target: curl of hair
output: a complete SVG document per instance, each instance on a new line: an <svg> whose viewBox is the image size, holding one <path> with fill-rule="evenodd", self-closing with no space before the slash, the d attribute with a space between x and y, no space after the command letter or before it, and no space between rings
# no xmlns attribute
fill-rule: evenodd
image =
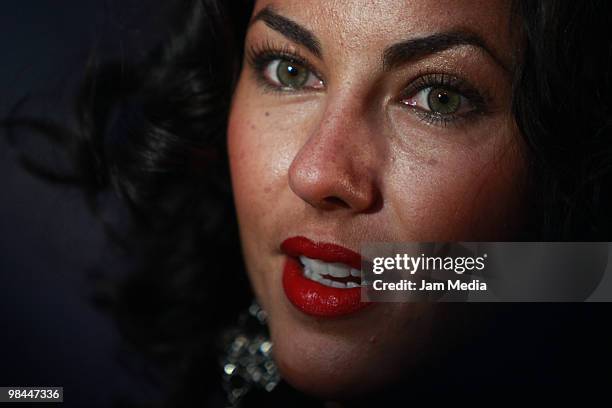
<svg viewBox="0 0 612 408"><path fill-rule="evenodd" d="M524 49L516 75L513 105L516 121L530 149L533 208L531 215L532 238L545 241L609 241L612 229L612 188L612 108L609 95L612 90L612 45L609 34L602 31L612 23L610 3L604 1L572 2L543 0L539 1L515 1L515 7L521 19L520 27L524 36Z"/></svg>

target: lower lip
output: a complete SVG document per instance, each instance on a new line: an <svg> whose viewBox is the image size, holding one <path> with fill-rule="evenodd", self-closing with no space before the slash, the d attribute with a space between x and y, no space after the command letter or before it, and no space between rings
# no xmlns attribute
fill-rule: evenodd
<svg viewBox="0 0 612 408"><path fill-rule="evenodd" d="M283 273L283 286L287 297L292 304L298 309L306 314L319 317L335 317L342 316L354 313L366 307L369 303L361 302L361 288L350 288L344 289L329 287L306 278L303 274L303 268L297 259L287 256Z"/></svg>

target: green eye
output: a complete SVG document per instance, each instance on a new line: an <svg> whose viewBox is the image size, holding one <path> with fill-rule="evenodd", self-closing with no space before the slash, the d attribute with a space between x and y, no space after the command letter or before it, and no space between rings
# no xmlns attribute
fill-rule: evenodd
<svg viewBox="0 0 612 408"><path fill-rule="evenodd" d="M462 95L444 88L439 88L431 87L427 96L427 105L432 112L440 114L452 114L457 112L460 110L462 101Z"/></svg>
<svg viewBox="0 0 612 408"><path fill-rule="evenodd" d="M280 60L276 70L277 77L281 85L288 88L299 89L303 87L308 81L310 74L309 70L299 64L285 60Z"/></svg>
<svg viewBox="0 0 612 408"><path fill-rule="evenodd" d="M417 108L419 108L426 112L440 116L450 116L463 113L472 109L468 100L460 93L452 90L447 87L437 86L431 86L422 89L414 94L410 97L402 100L402 103Z"/></svg>
<svg viewBox="0 0 612 408"><path fill-rule="evenodd" d="M487 102L480 92L472 85L463 79L445 74L428 74L413 80L402 92L398 103L410 107L412 112L426 123L442 126L468 118L476 117L472 114L483 114L487 112Z"/></svg>
<svg viewBox="0 0 612 408"><path fill-rule="evenodd" d="M315 90L324 89L324 82L309 68L303 64L287 58L276 58L266 64L262 71L263 78L273 87L283 91L294 91Z"/></svg>

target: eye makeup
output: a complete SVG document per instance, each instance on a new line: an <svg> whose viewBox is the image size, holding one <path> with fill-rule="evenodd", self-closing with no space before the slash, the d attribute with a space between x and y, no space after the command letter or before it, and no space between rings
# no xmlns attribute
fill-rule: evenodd
<svg viewBox="0 0 612 408"><path fill-rule="evenodd" d="M429 124L443 126L460 123L461 121L475 119L488 113L488 102L490 98L487 94L479 91L467 81L456 76L444 73L420 73L415 80L411 81L404 89L398 99L400 104L412 110L421 119ZM457 99L459 105L455 111L449 112L436 111L432 103L431 92L440 97ZM429 92L427 100L426 106L419 106L417 101L415 97L424 92Z"/></svg>
<svg viewBox="0 0 612 408"><path fill-rule="evenodd" d="M480 91L468 81L455 75L443 72L436 72L430 67L428 71L418 73L393 100L426 124L441 127L462 124L479 118L489 113L489 102L491 98L486 92ZM296 49L286 44L281 46L269 40L249 47L246 52L246 62L253 71L258 84L264 91L281 94L300 93L318 91L325 88L325 82L320 74L309 60ZM294 84L283 84L280 80L270 78L279 75L278 66L285 68L289 67L303 77L305 75L313 79ZM313 82L316 84L308 86L303 85Z"/></svg>
<svg viewBox="0 0 612 408"><path fill-rule="evenodd" d="M308 60L297 50L287 45L280 47L269 41L267 41L262 44L249 47L246 52L246 61L255 74L255 76L260 86L267 91L285 93L312 90L316 90L325 86L322 77ZM280 85L271 80L267 74L271 64L277 64L280 62L285 62L291 64L297 69L301 69L306 70L308 74L318 78L321 87L292 87Z"/></svg>

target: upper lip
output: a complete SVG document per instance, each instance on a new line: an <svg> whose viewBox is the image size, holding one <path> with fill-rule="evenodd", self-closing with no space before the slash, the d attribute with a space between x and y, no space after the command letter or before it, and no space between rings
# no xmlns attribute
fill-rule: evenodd
<svg viewBox="0 0 612 408"><path fill-rule="evenodd" d="M343 263L353 268L361 270L361 256L357 253L340 245L326 242L316 242L302 236L295 236L284 240L281 244L281 250L286 254L293 257L305 256L306 258L317 259L325 262L336 263Z"/></svg>

